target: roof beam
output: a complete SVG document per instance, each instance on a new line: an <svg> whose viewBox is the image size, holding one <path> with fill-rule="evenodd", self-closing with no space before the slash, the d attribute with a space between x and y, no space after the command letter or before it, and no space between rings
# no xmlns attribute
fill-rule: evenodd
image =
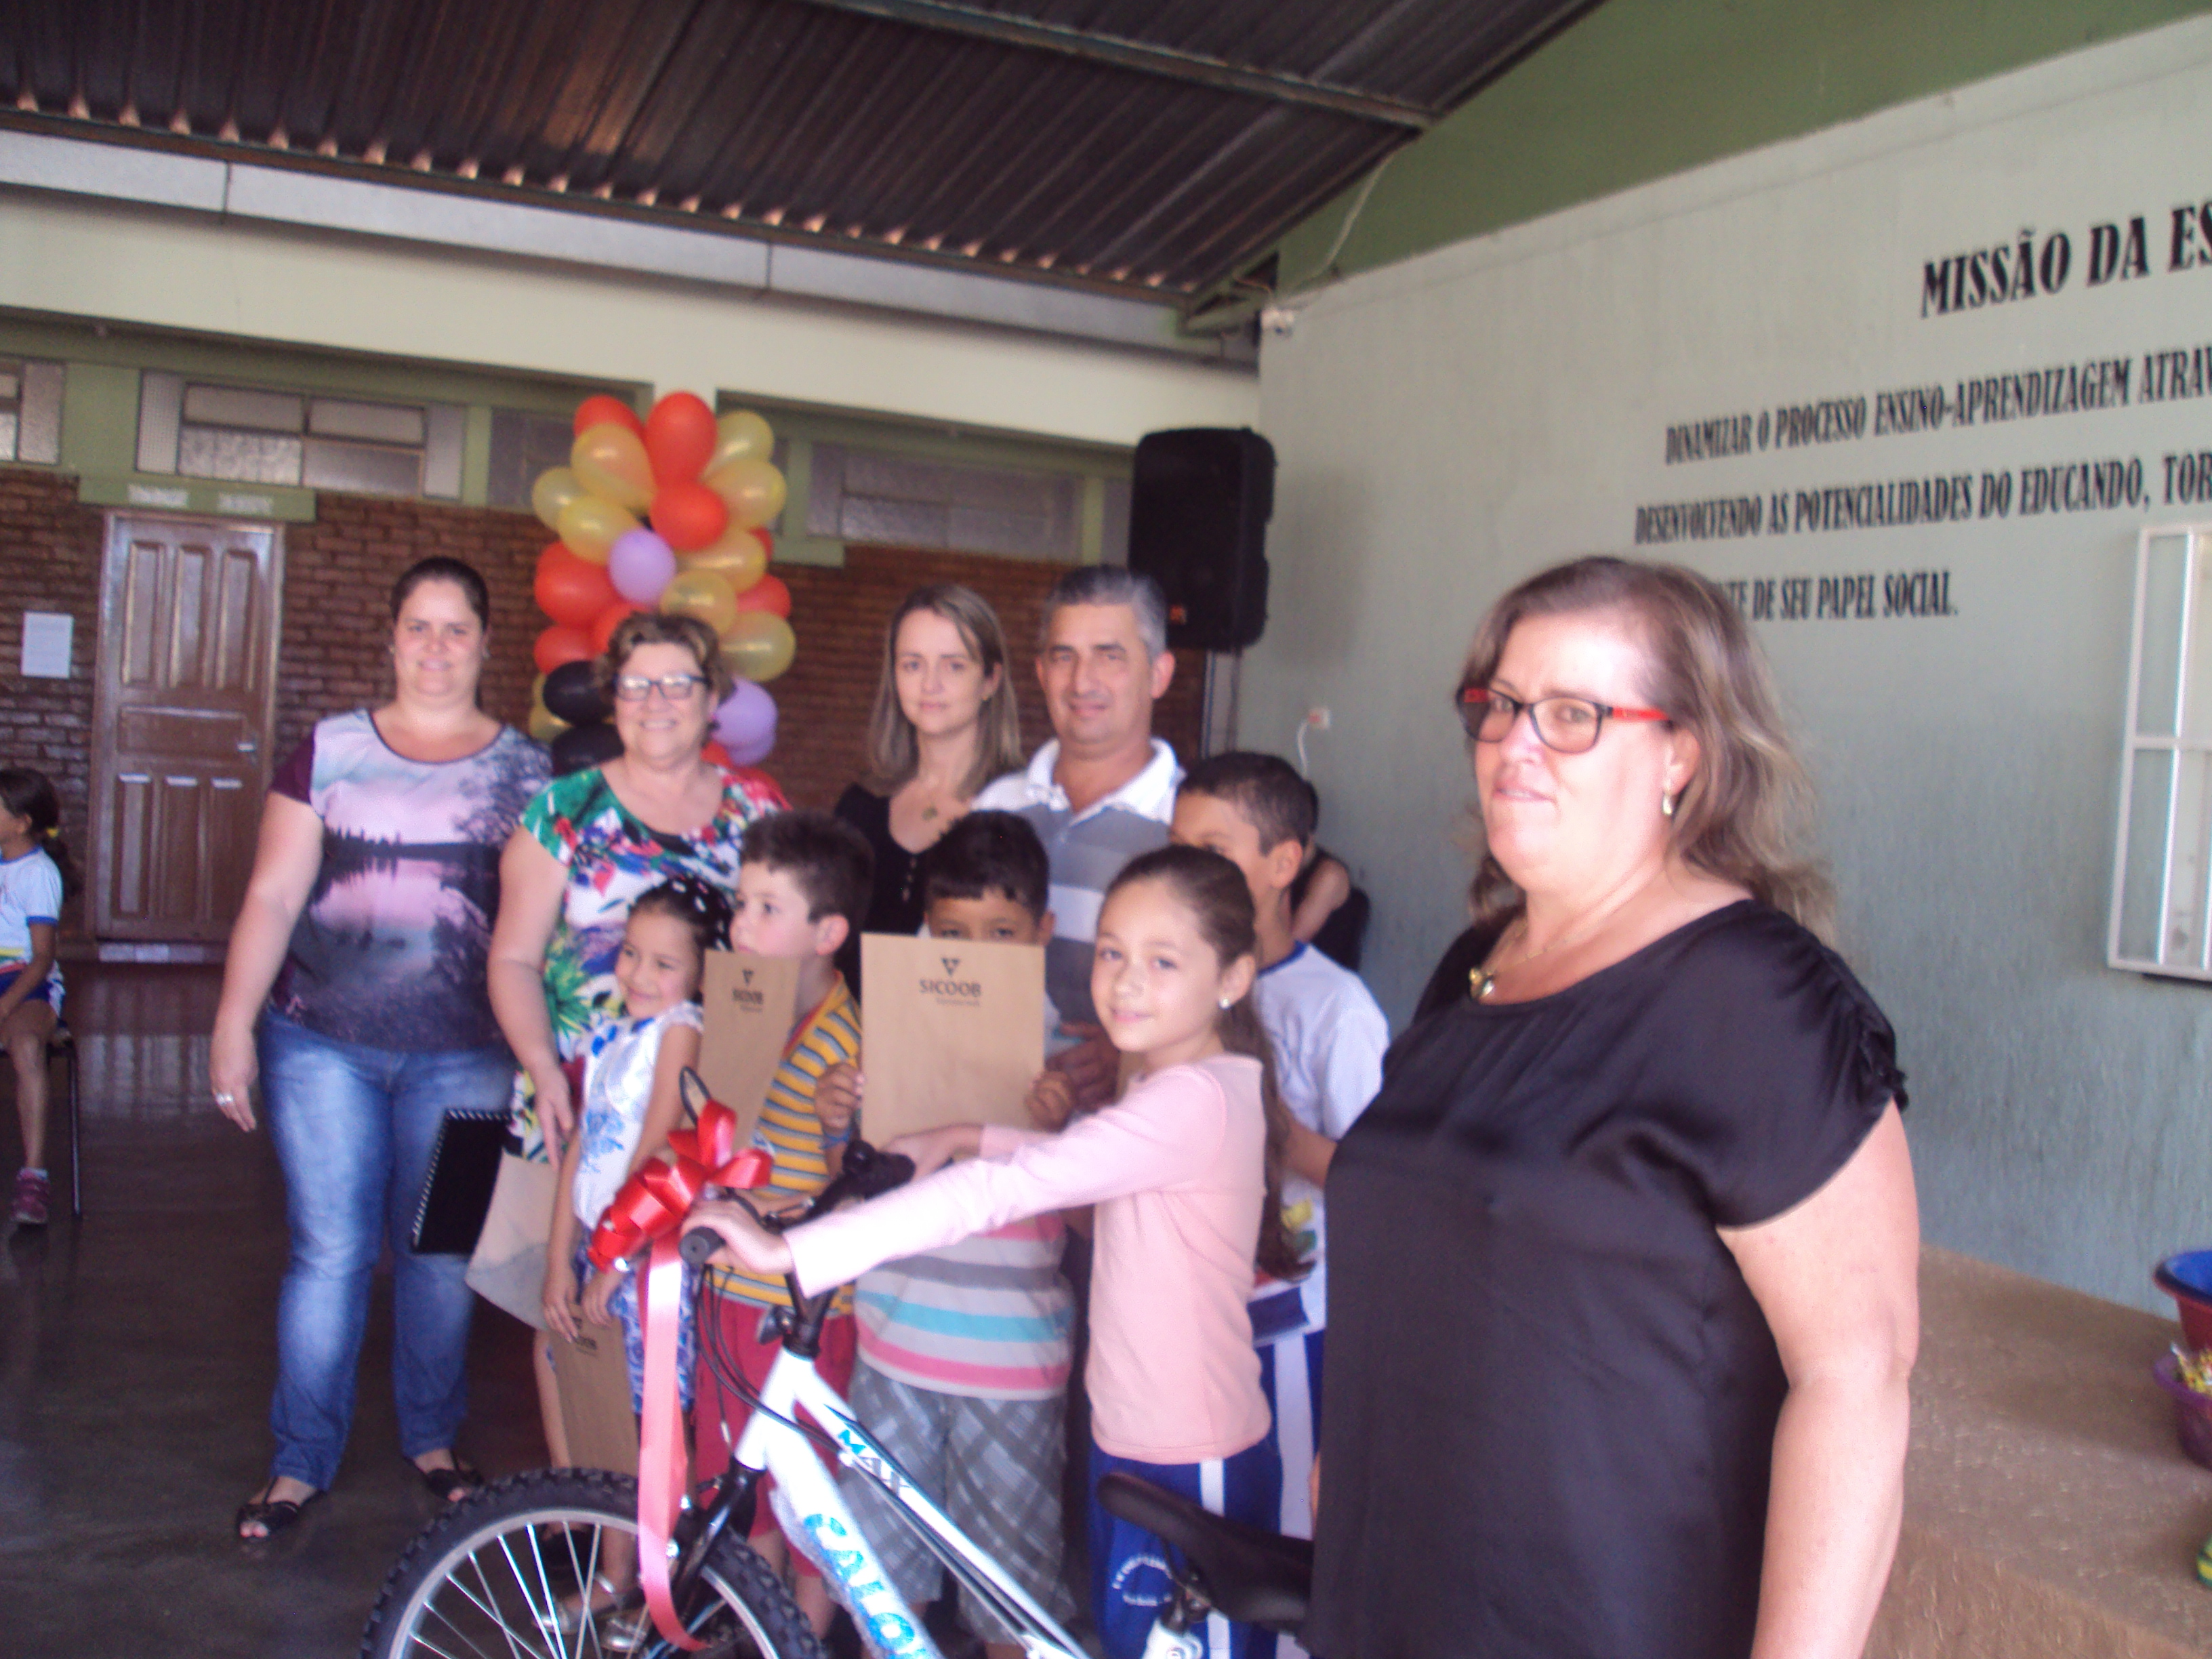
<svg viewBox="0 0 2212 1659"><path fill-rule="evenodd" d="M1052 52L1082 61L1119 67L1188 83L1239 92L1271 100L1322 109L1362 120L1417 132L1428 131L1438 118L1436 112L1418 104L1173 48L1018 17L942 0L807 0L823 8L1027 48Z"/></svg>

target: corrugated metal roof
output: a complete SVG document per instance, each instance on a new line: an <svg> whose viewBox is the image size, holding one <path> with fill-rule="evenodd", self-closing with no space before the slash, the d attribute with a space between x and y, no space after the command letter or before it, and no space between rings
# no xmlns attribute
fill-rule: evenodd
<svg viewBox="0 0 2212 1659"><path fill-rule="evenodd" d="M15 0L0 10L0 94L13 122L49 128L95 123L143 143L231 145L339 172L428 179L547 201L594 199L629 211L720 221L736 229L1170 298L1199 295L1596 0Z"/></svg>

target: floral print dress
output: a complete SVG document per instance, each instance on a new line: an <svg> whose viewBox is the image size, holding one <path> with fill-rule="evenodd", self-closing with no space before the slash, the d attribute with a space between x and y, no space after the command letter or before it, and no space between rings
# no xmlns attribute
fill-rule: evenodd
<svg viewBox="0 0 2212 1659"><path fill-rule="evenodd" d="M621 995L613 974L630 907L641 894L677 876L690 876L733 894L744 831L751 822L789 805L772 779L750 769L726 772L722 802L714 819L691 836L663 834L643 824L623 808L599 768L555 779L524 810L520 825L568 871L562 909L546 952L543 979L556 1049L564 1062L580 1056L595 1024L620 1011ZM523 1156L538 1162L549 1158L526 1071L518 1073L512 1130Z"/></svg>

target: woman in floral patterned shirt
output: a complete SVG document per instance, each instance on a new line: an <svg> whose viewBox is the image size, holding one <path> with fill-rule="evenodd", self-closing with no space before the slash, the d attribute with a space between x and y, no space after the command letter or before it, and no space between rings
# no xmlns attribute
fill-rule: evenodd
<svg viewBox="0 0 2212 1659"><path fill-rule="evenodd" d="M574 1106L564 1065L579 1054L598 1016L620 1001L613 969L631 903L647 890L685 875L733 893L745 826L787 804L772 780L755 770L726 771L702 757L714 710L732 686L714 633L692 617L638 613L617 628L598 666L624 752L605 764L556 779L530 803L501 860L501 904L490 947L489 991L499 1024L520 1065L513 1129L523 1157L544 1162L574 1127ZM548 1413L548 1431L558 1454L557 1425Z"/></svg>

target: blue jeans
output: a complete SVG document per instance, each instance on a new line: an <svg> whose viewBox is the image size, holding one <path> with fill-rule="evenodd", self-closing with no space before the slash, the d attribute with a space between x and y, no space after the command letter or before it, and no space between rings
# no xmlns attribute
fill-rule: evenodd
<svg viewBox="0 0 2212 1659"><path fill-rule="evenodd" d="M387 1238L394 1257L393 1381L402 1454L409 1457L451 1445L466 1410L465 1352L474 1297L465 1282L467 1256L413 1254L409 1243L439 1130L447 1109L495 1108L507 1101L515 1066L505 1045L435 1054L388 1050L333 1041L270 1012L258 1030L258 1054L270 1130L285 1177L292 1252L278 1303L278 1376L270 1416L277 1446L270 1472L325 1490L334 1480L349 1434L373 1272Z"/></svg>

